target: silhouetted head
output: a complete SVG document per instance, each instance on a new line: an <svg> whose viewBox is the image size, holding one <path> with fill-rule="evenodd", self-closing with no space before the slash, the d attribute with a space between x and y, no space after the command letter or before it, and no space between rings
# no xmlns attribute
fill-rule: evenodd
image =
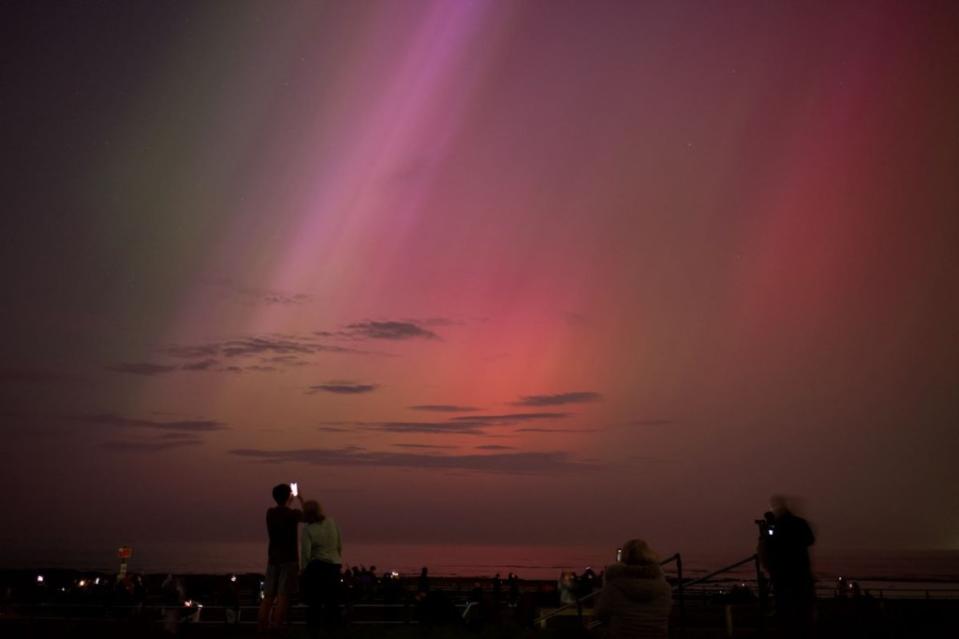
<svg viewBox="0 0 959 639"><path fill-rule="evenodd" d="M652 564L658 564L659 559L646 542L640 539L632 539L623 544L622 549L622 563L629 565Z"/></svg>
<svg viewBox="0 0 959 639"><path fill-rule="evenodd" d="M427 577L428 575L428 568L424 566L421 570L421 577Z"/></svg>
<svg viewBox="0 0 959 639"><path fill-rule="evenodd" d="M291 493L291 487L287 484L278 484L273 488L272 493L274 499L278 505L285 505L289 500Z"/></svg>
<svg viewBox="0 0 959 639"><path fill-rule="evenodd" d="M320 522L325 518L321 505L316 500L309 500L303 504L303 520L306 524Z"/></svg>
<svg viewBox="0 0 959 639"><path fill-rule="evenodd" d="M770 497L770 506L773 513L778 517L791 511L790 510L787 496L777 494Z"/></svg>

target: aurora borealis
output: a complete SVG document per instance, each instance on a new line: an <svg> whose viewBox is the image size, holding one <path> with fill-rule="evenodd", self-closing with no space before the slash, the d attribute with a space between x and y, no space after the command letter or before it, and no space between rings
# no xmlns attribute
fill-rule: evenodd
<svg viewBox="0 0 959 639"><path fill-rule="evenodd" d="M662 550L751 547L753 521L774 491L801 495L825 548L959 548L959 435L959 82L959 12L949 3L416 1L404 2L13 3L3 6L3 346L0 375L6 513L24 525L2 533L9 554L34 543L79 541L258 539L271 485L293 479L337 516L346 538L374 542L607 544L640 535Z"/></svg>

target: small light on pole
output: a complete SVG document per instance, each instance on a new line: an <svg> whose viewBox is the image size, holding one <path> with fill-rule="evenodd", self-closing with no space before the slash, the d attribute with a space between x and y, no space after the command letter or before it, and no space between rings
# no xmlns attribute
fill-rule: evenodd
<svg viewBox="0 0 959 639"><path fill-rule="evenodd" d="M126 576L128 563L133 554L133 548L128 546L120 546L117 550L117 555L120 560L120 566L118 575L118 579L124 579Z"/></svg>

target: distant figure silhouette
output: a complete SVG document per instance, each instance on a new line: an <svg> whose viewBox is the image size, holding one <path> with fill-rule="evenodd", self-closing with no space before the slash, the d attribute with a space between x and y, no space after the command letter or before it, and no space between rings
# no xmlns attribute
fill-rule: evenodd
<svg viewBox="0 0 959 639"><path fill-rule="evenodd" d="M608 624L610 639L628 639L649 638L666 639L668 635L668 622L672 599L672 591L663 574L658 558L644 541L633 538L623 545L621 562L609 566L605 572L605 584L596 606L595 613L598 619Z"/></svg>
<svg viewBox="0 0 959 639"><path fill-rule="evenodd" d="M761 530L758 553L771 578L775 597L777 622L781 633L789 637L811 637L815 600L814 579L808 550L815 542L815 537L807 521L791 512L786 498L774 495L770 501L772 517L767 513Z"/></svg>
<svg viewBox="0 0 959 639"><path fill-rule="evenodd" d="M182 608L185 597L185 590L181 581L171 573L167 575L161 585L162 600L164 604L163 626L165 631L171 635L175 635L179 629Z"/></svg>
<svg viewBox="0 0 959 639"><path fill-rule="evenodd" d="M305 603L308 605L307 622L311 634L318 633L323 615L331 626L339 622L339 600L340 571L342 563L342 542L339 528L331 517L325 515L319 502L311 500L303 504L303 519L304 525L301 537L301 554L300 561L303 572L303 586Z"/></svg>
<svg viewBox="0 0 959 639"><path fill-rule="evenodd" d="M560 605L566 605L571 604L576 602L577 595L576 590L576 574L572 571L563 570L557 582L557 588L559 595Z"/></svg>
<svg viewBox="0 0 959 639"><path fill-rule="evenodd" d="M518 575L510 572L507 579L509 603L510 606L517 606L520 598L520 579Z"/></svg>
<svg viewBox="0 0 959 639"><path fill-rule="evenodd" d="M266 520L269 539L268 552L268 561L263 593L264 597L260 606L258 620L258 631L265 632L270 629L272 612L272 625L281 628L285 626L290 596L298 592L297 524L303 519L303 511L288 507L295 501L300 501L300 497L292 497L291 487L287 484L279 484L273 488L272 494L277 506L267 509Z"/></svg>
<svg viewBox="0 0 959 639"><path fill-rule="evenodd" d="M430 593L430 580L427 567L423 566L418 580L417 589L417 599L423 599Z"/></svg>

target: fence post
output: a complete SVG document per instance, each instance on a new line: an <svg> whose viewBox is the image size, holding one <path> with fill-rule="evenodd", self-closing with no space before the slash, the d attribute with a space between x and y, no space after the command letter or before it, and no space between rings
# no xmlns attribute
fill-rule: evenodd
<svg viewBox="0 0 959 639"><path fill-rule="evenodd" d="M680 627L682 635L685 635L685 593L683 573L683 567L682 558L680 553L676 553L677 574L678 584L679 614Z"/></svg>
<svg viewBox="0 0 959 639"><path fill-rule="evenodd" d="M761 637L765 634L765 622L766 596L765 577L763 573L759 556L757 553L754 557L757 585L758 607L759 618L758 619L758 632Z"/></svg>

